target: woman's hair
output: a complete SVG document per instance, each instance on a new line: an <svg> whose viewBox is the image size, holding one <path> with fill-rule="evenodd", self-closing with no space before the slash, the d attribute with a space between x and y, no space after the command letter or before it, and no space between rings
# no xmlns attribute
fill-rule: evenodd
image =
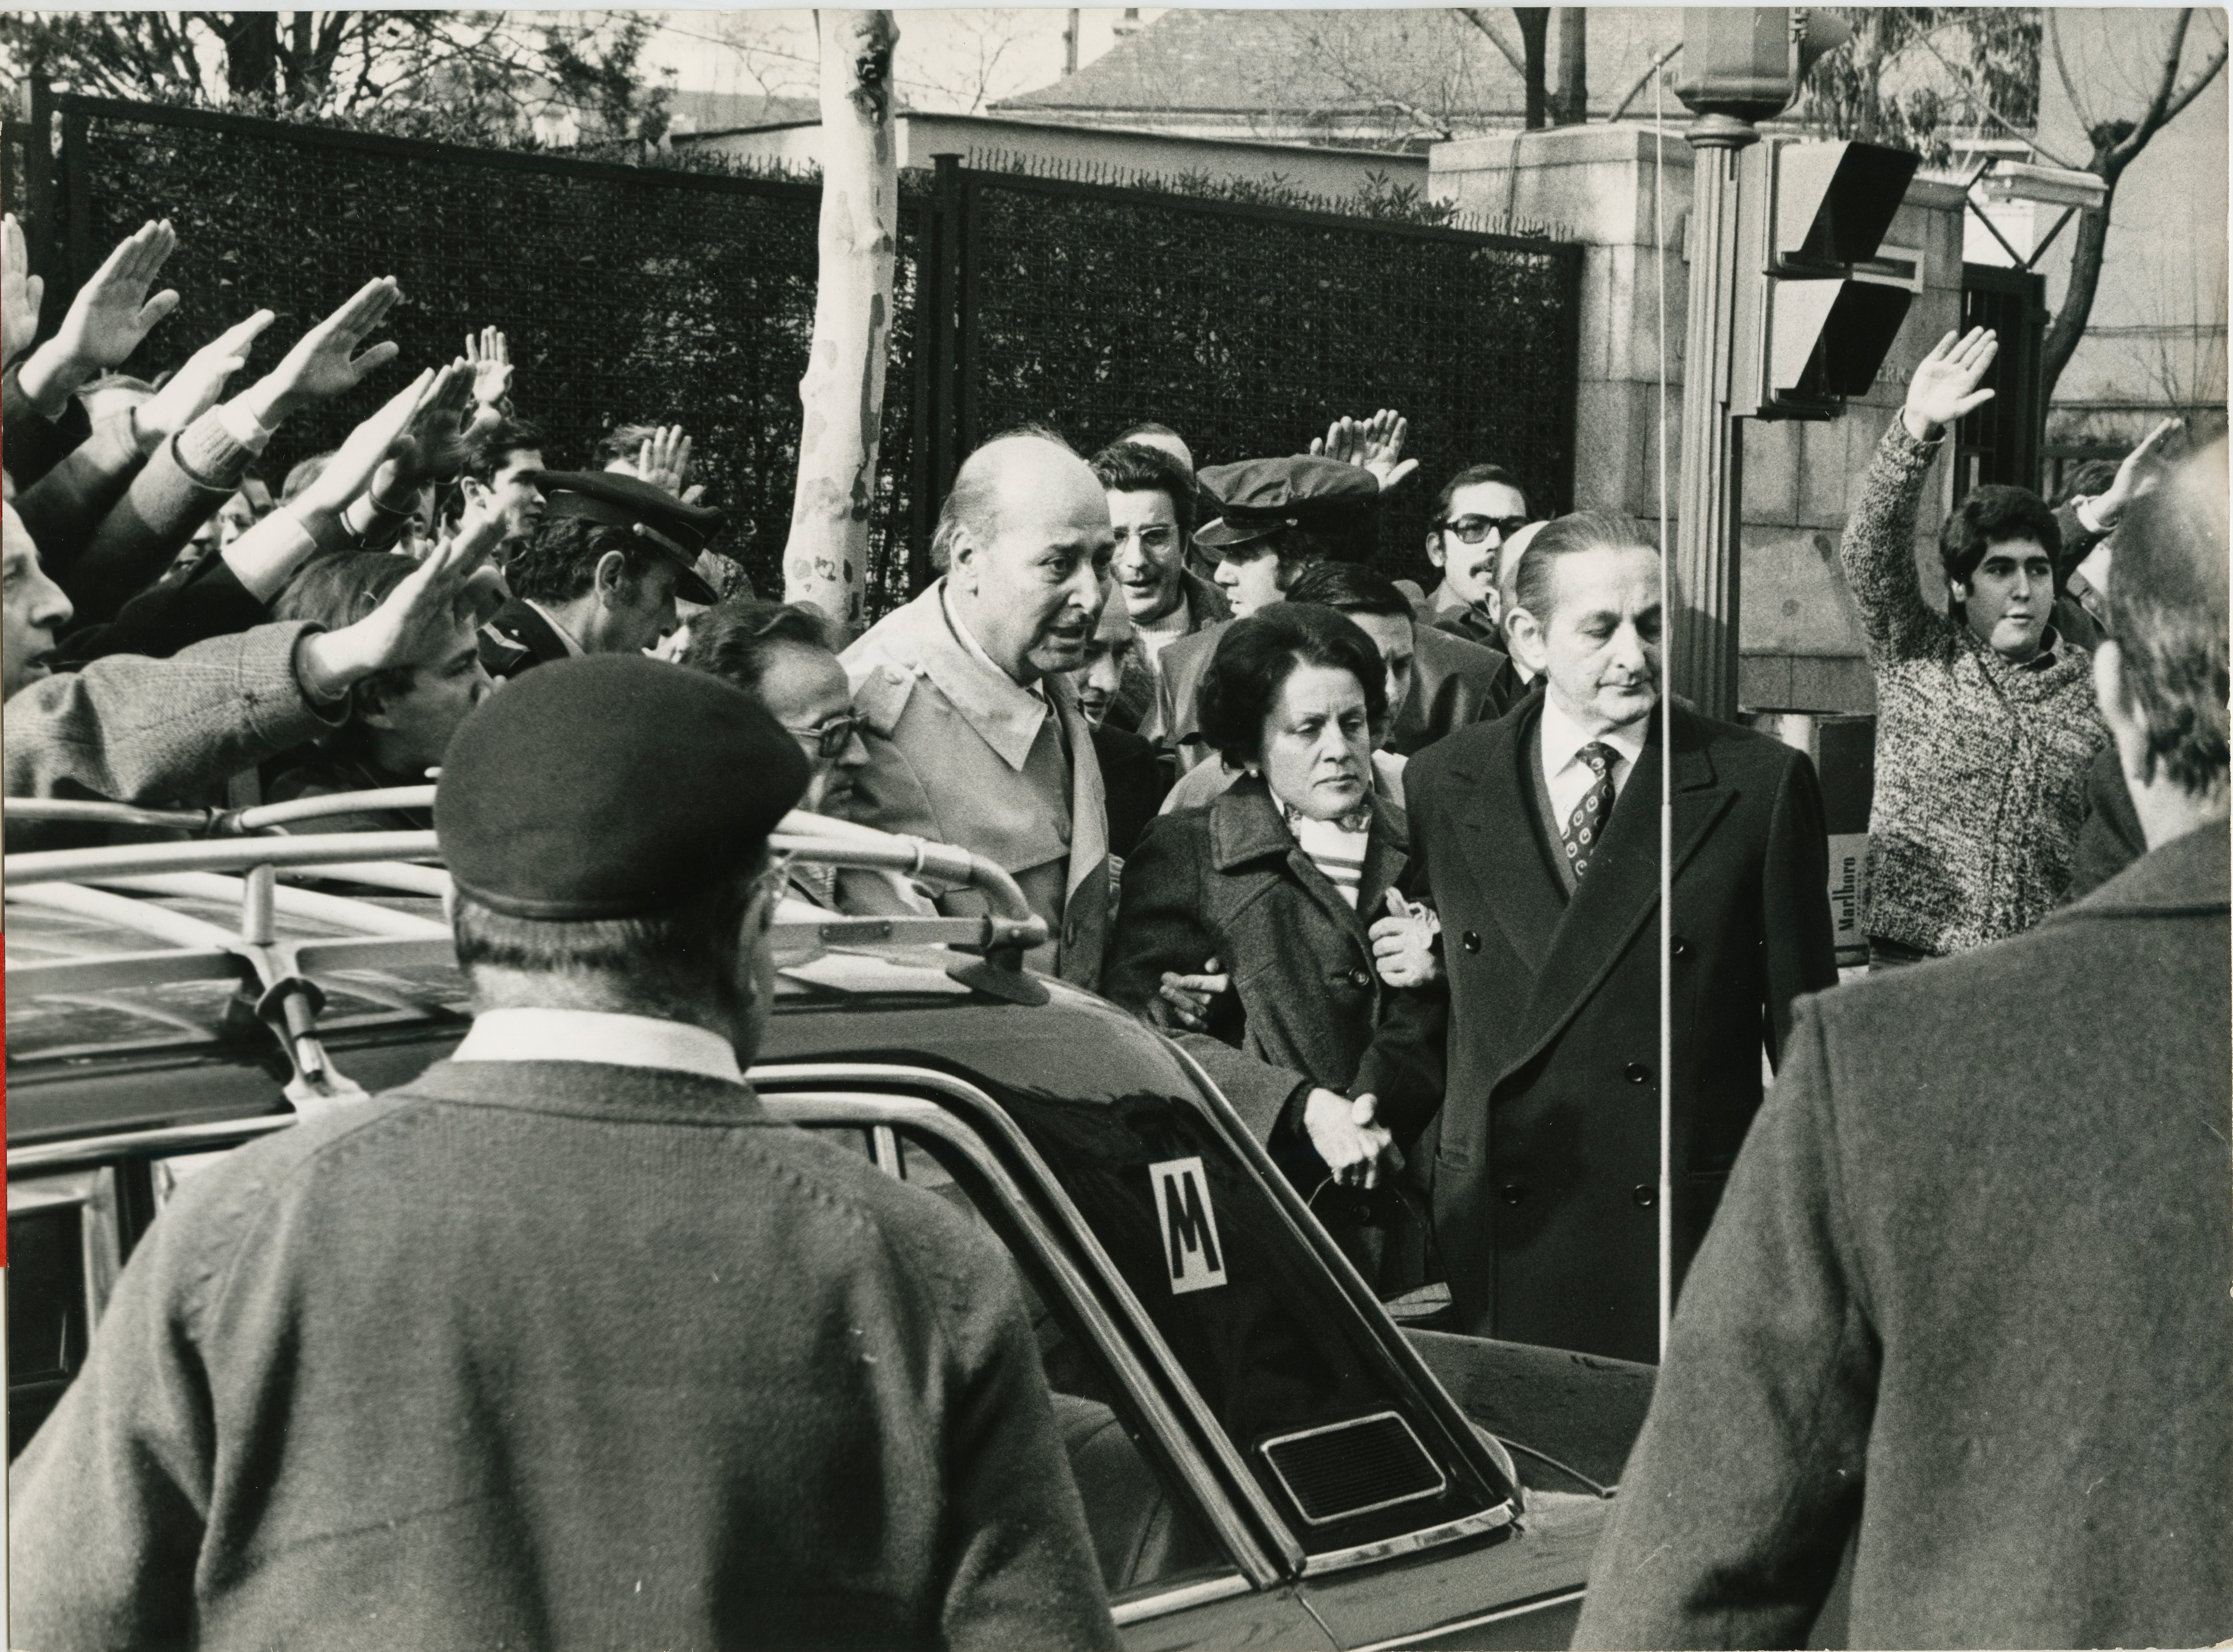
<svg viewBox="0 0 2233 1652"><path fill-rule="evenodd" d="M1234 767L1260 758L1264 726L1294 668L1304 663L1347 671L1356 678L1364 698L1369 724L1377 737L1387 717L1384 661L1371 640L1346 615L1314 604L1279 602L1234 623L1220 641L1199 686L1197 720L1206 741Z"/></svg>
<svg viewBox="0 0 2233 1652"><path fill-rule="evenodd" d="M818 610L758 599L727 599L692 619L681 663L725 680L756 699L774 650L782 646L806 647L830 653L826 624Z"/></svg>
<svg viewBox="0 0 2233 1652"><path fill-rule="evenodd" d="M1182 542L1190 537L1195 524L1195 497L1194 485L1184 465L1164 450L1120 439L1095 454L1089 463L1107 492L1162 491L1170 500Z"/></svg>
<svg viewBox="0 0 2233 1652"><path fill-rule="evenodd" d="M1989 548L1995 543L2035 540L2056 569L2055 589L2060 595L2061 536L2054 511L2037 493L2021 487L1989 484L1974 490L1964 498L1942 526L1939 548L1943 568L1949 582L1969 583Z"/></svg>
<svg viewBox="0 0 2233 1652"><path fill-rule="evenodd" d="M1634 518L1623 513L1585 510L1559 517L1539 528L1522 552L1514 582L1514 607L1526 610L1546 627L1551 617L1552 593L1555 587L1553 563L1560 556L1595 550L1646 549L1657 553L1657 537Z"/></svg>

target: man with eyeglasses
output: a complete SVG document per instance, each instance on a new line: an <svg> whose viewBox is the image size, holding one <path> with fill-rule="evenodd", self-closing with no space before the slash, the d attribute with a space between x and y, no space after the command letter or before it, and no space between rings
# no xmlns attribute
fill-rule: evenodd
<svg viewBox="0 0 2233 1652"><path fill-rule="evenodd" d="M1442 489L1427 543L1428 558L1444 576L1434 591L1416 597L1419 621L1469 641L1503 650L1502 611L1499 585L1501 554L1508 543L1531 520L1528 503L1515 476L1496 465L1482 464L1459 472Z"/></svg>
<svg viewBox="0 0 2233 1652"><path fill-rule="evenodd" d="M1130 615L1133 641L1121 680L1098 721L1121 730L1136 730L1155 703L1156 663L1169 644L1232 617L1232 607L1216 584L1187 567L1195 515L1195 491L1191 471L1161 446L1127 438L1100 451L1090 463L1106 491L1116 543L1110 567L1114 593Z"/></svg>

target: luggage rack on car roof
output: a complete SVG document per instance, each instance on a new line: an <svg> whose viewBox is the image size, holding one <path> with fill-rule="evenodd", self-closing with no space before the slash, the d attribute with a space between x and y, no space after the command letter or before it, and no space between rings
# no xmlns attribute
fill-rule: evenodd
<svg viewBox="0 0 2233 1652"><path fill-rule="evenodd" d="M326 1055L316 1027L325 996L314 977L339 970L444 965L453 957L449 926L409 912L281 882L282 877L335 880L400 894L440 897L450 890L433 830L296 834L289 829L338 816L432 807L433 785L328 795L238 810L167 810L90 800L8 798L3 807L10 821L185 830L196 839L17 853L3 858L6 902L68 914L170 945L167 949L9 965L5 974L10 992L77 994L231 978L254 991L253 1012L277 1036L294 1070L285 1092L297 1105L361 1094ZM972 852L797 811L780 822L769 849L809 865L892 871L980 890L991 910L980 917L778 915L771 936L778 950L805 946L925 945L963 948L980 955L955 959L946 972L968 987L1019 1005L1045 1004L1047 988L1022 972L1022 953L1045 942L1048 930L1006 871ZM232 929L135 895L186 897L238 906L239 920ZM291 940L278 933L283 915L342 932Z"/></svg>

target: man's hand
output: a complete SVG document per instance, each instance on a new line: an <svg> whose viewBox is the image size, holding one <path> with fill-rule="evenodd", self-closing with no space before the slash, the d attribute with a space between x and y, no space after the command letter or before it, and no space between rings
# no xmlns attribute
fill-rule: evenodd
<svg viewBox="0 0 2233 1652"><path fill-rule="evenodd" d="M505 334L492 326L484 328L478 335L466 335L465 358L472 369L473 400L478 406L498 408L511 390L513 371Z"/></svg>
<svg viewBox="0 0 2233 1652"><path fill-rule="evenodd" d="M272 371L244 395L247 411L266 427L275 426L299 407L345 393L400 353L400 346L392 341L375 345L358 354L355 350L400 298L400 287L393 276L372 280L323 322L309 330Z"/></svg>
<svg viewBox="0 0 2233 1652"><path fill-rule="evenodd" d="M29 273L27 244L20 224L13 215L0 218L0 367L11 363L32 347L36 338L43 294L43 279Z"/></svg>
<svg viewBox="0 0 2233 1652"><path fill-rule="evenodd" d="M1213 958L1205 961L1201 973L1189 975L1167 972L1162 975L1158 992L1172 1019L1187 1031L1204 1031L1209 1011L1215 998L1231 989L1230 974L1222 972L1218 959Z"/></svg>
<svg viewBox="0 0 2233 1652"><path fill-rule="evenodd" d="M352 431L316 478L286 509L304 522L321 513L336 513L347 507L368 485L374 473L400 442L437 375L430 367Z"/></svg>
<svg viewBox="0 0 2233 1652"><path fill-rule="evenodd" d="M374 497L395 508L415 504L417 491L425 483L451 480L463 470L471 455L474 437L503 418L492 406L478 406L470 426L464 421L476 384L475 368L462 358L439 371L373 483Z"/></svg>
<svg viewBox="0 0 2233 1652"><path fill-rule="evenodd" d="M2119 465L2110 489L2092 501L2088 512L2102 529L2113 527L2131 504L2153 484L2153 452L2171 433L2182 427L2184 420L2174 416L2162 420Z"/></svg>
<svg viewBox="0 0 2233 1652"><path fill-rule="evenodd" d="M298 677L313 698L333 699L354 683L379 672L435 658L451 647L459 628L475 622L478 611L475 577L500 535L500 522L472 531L462 530L429 556L369 616L340 630L310 634L297 653Z"/></svg>
<svg viewBox="0 0 2233 1652"><path fill-rule="evenodd" d="M1950 331L1921 361L1911 380L1902 418L1910 435L1917 441L1933 440L1941 431L1994 397L1992 388L1979 389L1999 351L1997 336L1989 329L1980 327L1960 337Z"/></svg>
<svg viewBox="0 0 2233 1652"><path fill-rule="evenodd" d="M1383 408L1365 421L1345 417L1332 421L1325 438L1312 440L1308 453L1362 466L1371 472L1383 493L1399 485L1418 468L1417 461L1401 459L1408 437L1408 420L1393 410Z"/></svg>
<svg viewBox="0 0 2233 1652"><path fill-rule="evenodd" d="M1376 968L1383 982L1392 987L1422 986L1442 978L1442 961L1433 946L1440 930L1431 908L1410 905L1392 888L1386 892L1387 915L1374 921L1369 931Z"/></svg>
<svg viewBox="0 0 2233 1652"><path fill-rule="evenodd" d="M136 409L136 426L143 448L151 452L172 434L186 428L218 400L231 376L245 364L251 344L275 320L275 312L263 309L198 350L152 399Z"/></svg>
<svg viewBox="0 0 2233 1652"><path fill-rule="evenodd" d="M1403 1157L1393 1142L1392 1133L1377 1122L1377 1099L1370 1094L1351 1100L1323 1088L1312 1089L1305 1102L1304 1126L1312 1145L1338 1185L1372 1188L1401 1167Z"/></svg>
<svg viewBox="0 0 2233 1652"><path fill-rule="evenodd" d="M634 466L639 478L681 498L690 464L692 440L679 426L654 427L654 435L642 444Z"/></svg>
<svg viewBox="0 0 2233 1652"><path fill-rule="evenodd" d="M176 244L177 237L168 222L150 222L120 244L78 293L55 337L36 350L25 362L17 381L24 394L43 416L54 418L80 386L126 361L153 327L177 308L180 295L169 289L148 297L148 289Z"/></svg>

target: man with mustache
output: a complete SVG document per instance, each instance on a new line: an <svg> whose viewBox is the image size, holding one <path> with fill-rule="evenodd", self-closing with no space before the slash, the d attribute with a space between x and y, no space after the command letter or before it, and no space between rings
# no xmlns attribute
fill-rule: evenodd
<svg viewBox="0 0 2233 1652"><path fill-rule="evenodd" d="M1090 731L1067 674L1082 667L1108 592L1114 536L1103 483L1059 436L1030 427L993 438L965 460L942 510L936 536L947 550L948 569L928 590L874 626L842 654L869 758L856 777L849 815L862 824L968 848L1008 870L1048 927L1050 940L1029 962L1090 989L1097 985L1109 921L1109 858L1103 788ZM950 916L984 911L982 894L970 889L936 897ZM871 894L842 880L845 908L869 911Z"/></svg>

